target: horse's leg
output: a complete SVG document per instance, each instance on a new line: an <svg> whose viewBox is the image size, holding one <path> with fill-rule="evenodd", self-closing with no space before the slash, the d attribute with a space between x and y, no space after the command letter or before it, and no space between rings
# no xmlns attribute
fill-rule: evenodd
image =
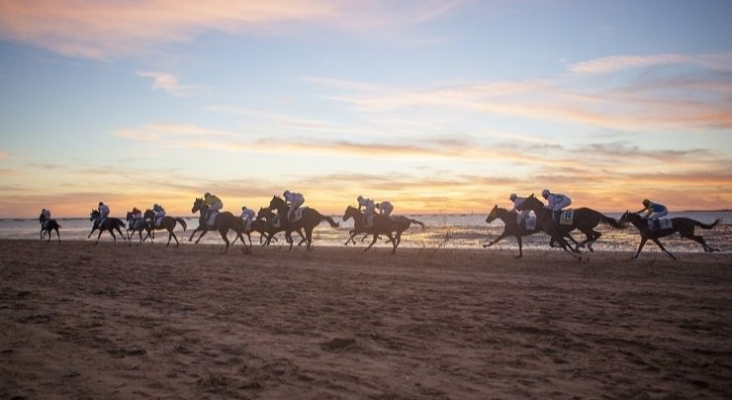
<svg viewBox="0 0 732 400"><path fill-rule="evenodd" d="M642 238L641 236L641 241L639 245L638 249L634 257L635 258L637 259L641 251L645 244L648 239L647 237L643 236Z"/></svg>
<svg viewBox="0 0 732 400"><path fill-rule="evenodd" d="M655 238L651 238L659 247L660 248L673 259L676 260L676 257L668 251L665 248L658 239L658 238L653 237Z"/></svg>
<svg viewBox="0 0 732 400"><path fill-rule="evenodd" d="M391 232L387 232L386 234L389 239L392 243L393 247L391 254L394 255L398 246L400 241L396 240L396 238L392 237L392 236Z"/></svg>
<svg viewBox="0 0 732 400"><path fill-rule="evenodd" d="M111 235L112 235L114 242L116 242L116 235L114 234L114 230L115 229L112 228L108 229L108 230Z"/></svg>
<svg viewBox="0 0 732 400"><path fill-rule="evenodd" d="M167 229L169 233L169 236L168 241L166 245L166 247L168 247L173 236L173 232L172 229ZM177 243L177 238L176 241Z"/></svg>
<svg viewBox="0 0 732 400"><path fill-rule="evenodd" d="M687 238L692 240L700 244L703 248L705 252L708 252L719 251L716 249L709 247L702 236L698 236L693 234L693 230L690 234L688 233L679 231L680 234L682 238Z"/></svg>
<svg viewBox="0 0 732 400"><path fill-rule="evenodd" d="M518 243L519 249L519 255L514 257L517 258L522 258L522 238L520 234L516 235L515 234Z"/></svg>
<svg viewBox="0 0 732 400"><path fill-rule="evenodd" d="M225 249L224 249L223 253L227 253L230 243L227 236L228 230L229 229L225 229L221 228L223 229L219 229L220 234L226 245ZM198 241L195 242L198 243ZM204 233L206 232L205 230Z"/></svg>
<svg viewBox="0 0 732 400"><path fill-rule="evenodd" d="M198 244L202 238L208 231L207 229L203 230L202 230L201 234L195 242L195 244ZM227 248L228 246L228 238L227 240Z"/></svg>
<svg viewBox="0 0 732 400"><path fill-rule="evenodd" d="M378 235L377 233L373 233L373 239L372 241L364 251L365 252L369 250L374 244L377 240L378 239Z"/></svg>
<svg viewBox="0 0 732 400"><path fill-rule="evenodd" d="M193 238L196 232L197 232L202 229L201 228L200 226L193 230L193 231L189 239L189 241L192 241Z"/></svg>
<svg viewBox="0 0 732 400"><path fill-rule="evenodd" d="M509 232L504 231L501 235L492 241L486 244L483 244L484 249L485 248L489 247L498 242L511 234L507 233ZM521 236L516 236L519 237Z"/></svg>
<svg viewBox="0 0 732 400"><path fill-rule="evenodd" d="M306 249L309 251L313 250L312 249L312 227L311 229L305 228L305 230L306 238L304 239L306 242Z"/></svg>
<svg viewBox="0 0 732 400"><path fill-rule="evenodd" d="M102 233L103 233L103 230L101 229L99 229L99 232L98 237L95 243L95 245L98 244L99 241Z"/></svg>
<svg viewBox="0 0 732 400"><path fill-rule="evenodd" d="M55 228L55 230L57 234L58 242L61 242L60 237L59 229L57 228ZM50 237L50 232L49 235Z"/></svg>
<svg viewBox="0 0 732 400"><path fill-rule="evenodd" d="M353 229L349 231L349 237L344 244L345 245L347 246L352 240L354 245L355 245L355 241L353 241L353 239L355 232L355 230Z"/></svg>

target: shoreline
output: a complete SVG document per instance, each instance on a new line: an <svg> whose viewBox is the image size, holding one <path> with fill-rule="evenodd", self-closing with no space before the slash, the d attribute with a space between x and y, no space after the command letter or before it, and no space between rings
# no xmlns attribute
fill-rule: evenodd
<svg viewBox="0 0 732 400"><path fill-rule="evenodd" d="M247 257L234 247L225 255L213 244L166 249L163 245L130 247L123 243L71 241L53 244L32 240L0 240L0 359L0 398L245 398L418 399L635 398L728 398L732 393L732 342L732 319L732 257L728 254L688 254L674 261L662 253L642 253L638 260L629 260L631 252L606 252L579 263L555 250L528 252L518 261L513 250L401 249L393 256L384 246L368 253L349 247L316 247L313 252L272 246Z"/></svg>

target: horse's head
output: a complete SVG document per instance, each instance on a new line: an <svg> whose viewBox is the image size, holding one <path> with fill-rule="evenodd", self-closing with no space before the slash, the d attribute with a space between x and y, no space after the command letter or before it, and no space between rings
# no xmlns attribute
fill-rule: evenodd
<svg viewBox="0 0 732 400"><path fill-rule="evenodd" d="M642 218L637 214L633 213L628 210L626 210L626 212L622 215L618 221L619 224L626 224L629 222L634 224Z"/></svg>
<svg viewBox="0 0 732 400"><path fill-rule="evenodd" d="M143 214L143 218L146 219L151 219L155 216L155 212L154 211L150 209L146 209L146 210Z"/></svg>
<svg viewBox="0 0 732 400"><path fill-rule="evenodd" d="M490 223L492 222L499 217L498 214L499 209L497 205L494 205L494 206L486 219L486 223Z"/></svg>
<svg viewBox="0 0 732 400"><path fill-rule="evenodd" d="M544 206L543 202L536 198L533 193L526 198L523 202L515 208L520 211L529 210L533 210L538 215L539 212Z"/></svg>
<svg viewBox="0 0 732 400"><path fill-rule="evenodd" d="M347 221L350 218L354 218L355 221L357 219L356 218L361 216L361 212L356 208L350 205L346 208L346 209L342 218L343 221Z"/></svg>
<svg viewBox="0 0 732 400"><path fill-rule="evenodd" d="M129 221L133 218L132 217L133 213L130 211L129 210L126 214L126 220Z"/></svg>
<svg viewBox="0 0 732 400"><path fill-rule="evenodd" d="M270 202L269 206L269 210L285 211L287 209L287 205L285 201L285 200L276 195L274 195Z"/></svg>
<svg viewBox="0 0 732 400"><path fill-rule="evenodd" d="M203 198L196 198L193 204L192 208L191 213L195 213L206 208Z"/></svg>
<svg viewBox="0 0 732 400"><path fill-rule="evenodd" d="M268 208L260 207L260 208L257 214L257 219L262 219L262 218L270 220L274 215L272 211Z"/></svg>
<svg viewBox="0 0 732 400"><path fill-rule="evenodd" d="M100 217L100 212L96 209L92 209L90 213L90 221L93 220L98 219L99 215Z"/></svg>

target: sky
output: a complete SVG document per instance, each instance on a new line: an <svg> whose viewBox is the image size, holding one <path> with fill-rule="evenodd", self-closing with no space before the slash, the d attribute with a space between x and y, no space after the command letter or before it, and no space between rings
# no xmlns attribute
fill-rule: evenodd
<svg viewBox="0 0 732 400"><path fill-rule="evenodd" d="M190 216L193 200L209 191L223 199L224 209L238 214L242 206L257 209L285 190L303 193L307 206L338 216L360 196L393 202L396 214L443 213L488 213L494 204L510 208L509 194L539 194L543 188L570 196L574 205L609 212L641 209L645 197L676 210L732 209L732 18L732 2L725 0L686 1L668 0L400 0L271 0L129 0L0 0L0 218L36 217L42 208L51 208L55 217L84 217L103 200L117 217L134 207L149 208L160 202L171 216Z"/></svg>

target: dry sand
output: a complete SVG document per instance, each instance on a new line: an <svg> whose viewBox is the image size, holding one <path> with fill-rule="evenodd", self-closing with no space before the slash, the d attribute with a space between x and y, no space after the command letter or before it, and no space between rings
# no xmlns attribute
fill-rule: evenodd
<svg viewBox="0 0 732 400"><path fill-rule="evenodd" d="M640 260L628 261L632 253L597 253L581 264L556 251L525 251L524 260L514 260L515 251L479 250L402 249L393 257L384 246L368 254L354 247L305 249L257 248L253 256L243 256L238 245L223 256L220 246L203 245L166 248L160 245L129 246L115 243L0 241L0 399L613 399L732 399L732 256L728 254L680 254L678 263L657 252L642 252Z"/></svg>

